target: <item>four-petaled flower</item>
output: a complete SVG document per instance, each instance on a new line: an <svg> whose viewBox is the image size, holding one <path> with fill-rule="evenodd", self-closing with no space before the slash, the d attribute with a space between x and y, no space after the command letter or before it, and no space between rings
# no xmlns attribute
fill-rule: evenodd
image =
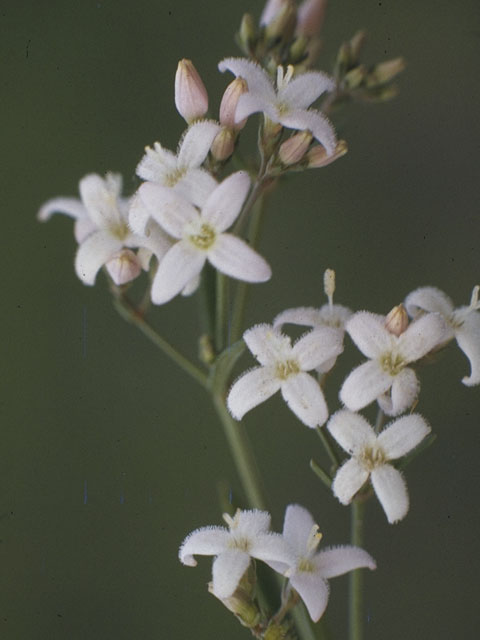
<svg viewBox="0 0 480 640"><path fill-rule="evenodd" d="M291 585L298 593L304 602L311 618L315 622L319 620L328 604L329 591L327 579L338 576L359 568L368 568L372 570L376 568L376 564L372 557L363 549L353 546L340 546L317 551L318 546L322 537L310 513L304 508L295 504L287 506L284 520L283 535L294 560L288 567L277 563L269 563L275 569L288 577Z"/></svg>
<svg viewBox="0 0 480 640"><path fill-rule="evenodd" d="M132 232L128 225L128 199L121 198L122 180L120 174L108 173L104 179L96 174L89 174L80 181L79 188L81 200L73 198L57 198L49 201L43 205L38 214L40 220L45 221L56 211L62 212L75 219L75 235L79 245L75 260L75 268L78 276L86 285L94 285L98 270L104 265L108 265L112 261L112 267L109 271L116 284L125 284L125 274L138 274L138 270L130 268L125 269L117 263L118 259L125 264L136 259L134 254L122 252L124 248L143 248L156 255L159 260L171 245L167 237L155 223L151 223L148 228L148 233L141 236Z"/></svg>
<svg viewBox="0 0 480 640"><path fill-rule="evenodd" d="M333 492L342 504L348 504L369 478L390 524L402 519L408 511L409 501L406 485L402 475L390 462L403 456L413 449L429 434L431 429L421 415L414 414L401 417L387 425L378 436L372 427L361 415L345 410L340 410L332 416L327 425L328 430L344 450L352 456L338 470L332 485Z"/></svg>
<svg viewBox="0 0 480 640"><path fill-rule="evenodd" d="M269 532L270 516L267 512L258 510L250 510L244 511L238 510L233 518L227 514L223 516L230 529L214 526L200 528L189 534L182 544L179 551L179 558L182 563L189 566L196 566L194 555L211 555L216 556L213 562L212 571L213 580L212 591L218 598L227 598L233 594L240 580L250 564L250 559L255 558L268 563L279 563L283 566L288 566L290 561L290 554L286 543L280 534Z"/></svg>
<svg viewBox="0 0 480 640"><path fill-rule="evenodd" d="M445 333L445 322L439 314L434 313L426 315L411 323L409 327L397 337L385 327L385 317L367 312L358 312L352 316L346 325L346 330L362 353L371 359L353 370L344 382L340 392L340 398L347 407L353 411L361 409L377 399L382 409L389 415L398 415L412 405L416 398L419 390L419 382L413 369L406 365L420 359L438 345ZM386 394L391 388L391 395Z"/></svg>
<svg viewBox="0 0 480 640"><path fill-rule="evenodd" d="M203 206L208 196L218 184L210 173L201 167L209 151L214 139L222 128L215 122L206 120L195 123L188 128L180 141L176 155L163 147L157 141L152 148L146 146L146 152L137 167L137 175L145 181L153 182L171 188L177 193L197 206ZM140 226L140 221L132 225L137 228Z"/></svg>
<svg viewBox="0 0 480 640"><path fill-rule="evenodd" d="M233 384L227 399L228 407L235 419L241 419L246 412L269 398L279 390L290 408L304 424L312 428L323 424L328 416L328 410L321 387L315 379L306 372L316 368L335 357L343 351L341 331L326 327L316 329L303 336L292 346L290 338L266 323L247 330L243 336L248 348L262 365L245 373Z"/></svg>
<svg viewBox="0 0 480 640"><path fill-rule="evenodd" d="M225 232L233 223L239 214L250 187L250 180L246 172L240 171L229 176L212 191L200 210L169 188L148 182L144 183L139 189L136 196L149 215L157 221L170 236L177 240L167 252L160 263L152 285L151 293L152 301L158 305L169 301L198 276L207 260L217 269L228 276L250 282L264 282L270 278L271 270L267 262L241 239ZM139 219L131 219L132 225L135 229Z"/></svg>
<svg viewBox="0 0 480 640"><path fill-rule="evenodd" d="M228 70L238 77L242 77L247 83L249 91L240 96L236 111L235 120L239 122L256 112L262 112L273 122L278 123L287 128L298 130L308 130L325 148L328 155L334 154L337 142L333 126L323 114L316 110L307 108L324 92L334 90L335 82L325 74L320 72L310 71L301 74L292 79L293 67L289 66L285 74L282 66L277 67L277 80L275 88L266 71L250 60L243 58L226 58L219 63L218 67L221 72Z"/></svg>
<svg viewBox="0 0 480 640"><path fill-rule="evenodd" d="M425 313L432 312L439 313L444 319L446 323L446 330L443 342L449 342L454 336L458 345L470 361L471 371L470 376L466 376L461 380L465 385L470 386L480 384L480 303L479 298L480 286L476 285L472 292L470 305L455 309L453 303L449 297L439 289L432 287L422 287L415 290L406 297L405 306L410 316L414 318L418 318Z"/></svg>

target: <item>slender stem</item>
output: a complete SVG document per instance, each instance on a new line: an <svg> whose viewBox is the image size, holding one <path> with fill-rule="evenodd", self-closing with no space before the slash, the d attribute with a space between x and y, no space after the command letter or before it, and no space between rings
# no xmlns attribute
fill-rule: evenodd
<svg viewBox="0 0 480 640"><path fill-rule="evenodd" d="M349 640L362 640L363 636L363 569L357 569L350 573L349 580ZM359 499L352 501L351 508L351 545L362 547L363 545L364 530L365 500Z"/></svg>
<svg viewBox="0 0 480 640"><path fill-rule="evenodd" d="M221 352L225 345L226 322L227 312L227 277L218 270L216 273L216 295L215 318L215 348L217 353Z"/></svg>
<svg viewBox="0 0 480 640"><path fill-rule="evenodd" d="M263 485L255 459L251 449L247 434L241 422L236 422L231 416L226 408L225 401L223 394L217 392L212 394L213 403L224 430L237 471L250 507L263 510L267 509L267 504L264 492Z"/></svg>
<svg viewBox="0 0 480 640"><path fill-rule="evenodd" d="M385 418L386 418L385 414L381 408L379 406L378 410L374 429L376 433L379 433L382 429L385 422Z"/></svg>
<svg viewBox="0 0 480 640"><path fill-rule="evenodd" d="M316 431L329 458L334 469L338 468L339 464L339 460L332 446L327 433L325 431L325 427L317 427Z"/></svg>
<svg viewBox="0 0 480 640"><path fill-rule="evenodd" d="M135 325L149 340L182 369L205 388L208 388L208 379L207 375L161 336L157 332L143 317L137 310L133 304L124 296L116 294L114 300L114 306L122 317L129 322Z"/></svg>

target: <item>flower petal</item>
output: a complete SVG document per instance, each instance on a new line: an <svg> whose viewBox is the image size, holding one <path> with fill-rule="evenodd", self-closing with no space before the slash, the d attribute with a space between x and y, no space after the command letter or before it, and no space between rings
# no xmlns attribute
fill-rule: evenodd
<svg viewBox="0 0 480 640"><path fill-rule="evenodd" d="M283 126L293 129L310 131L315 138L322 144L326 151L328 156L334 153L337 143L335 131L333 126L325 115L313 109L295 109L284 114L279 115L278 120Z"/></svg>
<svg viewBox="0 0 480 640"><path fill-rule="evenodd" d="M282 395L289 407L304 424L311 428L324 424L328 417L328 410L323 393L319 384L313 377L303 371L295 375L291 375L281 383L281 389Z"/></svg>
<svg viewBox="0 0 480 640"><path fill-rule="evenodd" d="M339 355L343 350L343 333L341 330L328 327L319 327L302 336L294 345L292 351L293 357L297 359L302 370L308 371L319 366L329 360Z"/></svg>
<svg viewBox="0 0 480 640"><path fill-rule="evenodd" d="M199 274L203 267L206 257L204 252L200 251L187 241L179 241L169 249L160 263L152 284L151 295L152 302L155 304L162 304L169 301L175 296L195 277Z"/></svg>
<svg viewBox="0 0 480 640"><path fill-rule="evenodd" d="M390 460L398 459L413 449L430 433L431 429L423 417L418 414L411 414L413 415L403 416L385 427L377 439L378 444L386 454Z"/></svg>
<svg viewBox="0 0 480 640"><path fill-rule="evenodd" d="M99 230L88 236L78 249L75 260L75 269L78 276L86 285L94 285L98 270L111 258L111 256L122 248L122 242L108 232L103 230Z"/></svg>
<svg viewBox="0 0 480 640"><path fill-rule="evenodd" d="M327 428L338 443L347 453L355 455L360 454L366 447L370 447L374 445L376 441L376 435L374 430L364 417L358 414L345 410L338 410L330 419L328 423Z"/></svg>
<svg viewBox="0 0 480 640"><path fill-rule="evenodd" d="M234 524L232 534L233 532L234 537L247 538L253 538L261 534L267 533L270 529L271 517L267 511L256 509L250 510L238 510L233 519Z"/></svg>
<svg viewBox="0 0 480 640"><path fill-rule="evenodd" d="M237 237L227 233L223 233L218 236L214 244L208 251L208 260L216 269L229 276L237 279L249 282L264 282L270 279L271 275L271 269L267 262L255 251L251 248L242 240Z"/></svg>
<svg viewBox="0 0 480 640"><path fill-rule="evenodd" d="M205 120L192 124L186 131L179 144L178 155L178 161L179 167L198 168L203 162L207 156L214 139L221 129L220 125L213 121Z"/></svg>
<svg viewBox="0 0 480 640"><path fill-rule="evenodd" d="M268 75L260 66L245 58L225 58L218 65L218 69L222 72L229 71L238 77L242 77L247 83L249 92L257 94L272 102L276 99L275 91Z"/></svg>
<svg viewBox="0 0 480 640"><path fill-rule="evenodd" d="M153 147L146 147L144 155L137 166L136 170L136 174L144 180L154 182L160 184L164 184L168 175L177 170L177 156L169 150L164 148L159 142L156 142Z"/></svg>
<svg viewBox="0 0 480 640"><path fill-rule="evenodd" d="M436 313L432 313L421 317L411 323L404 333L401 334L398 339L398 348L404 359L408 362L416 361L425 355L444 340L448 334L448 330L445 322L442 316Z"/></svg>
<svg viewBox="0 0 480 640"><path fill-rule="evenodd" d="M355 411L361 409L369 404L389 389L393 381L392 377L382 370L376 361L368 361L359 366L352 371L344 382L340 392L340 399L350 410Z"/></svg>
<svg viewBox="0 0 480 640"><path fill-rule="evenodd" d="M122 223L124 220L119 207L119 200L122 188L122 178L120 174L108 173L104 179L96 174L89 174L82 179L79 184L79 189L82 200L88 212L89 216L99 228Z"/></svg>
<svg viewBox="0 0 480 640"><path fill-rule="evenodd" d="M420 384L414 370L410 368L405 368L397 375L393 379L391 391L391 403L380 403L383 409L387 415L397 416L413 405L414 402L418 395L420 388Z"/></svg>
<svg viewBox="0 0 480 640"><path fill-rule="evenodd" d="M213 591L216 596L220 598L227 598L231 596L236 589L241 578L247 569L250 563L250 558L249 554L238 549L230 549L220 554L214 561L212 566L213 586Z"/></svg>
<svg viewBox="0 0 480 640"><path fill-rule="evenodd" d="M454 308L452 301L444 292L434 287L422 287L415 290L408 295L404 301L404 305L408 313L412 318L416 318L424 312L436 312L440 313L446 317L450 316Z"/></svg>
<svg viewBox="0 0 480 640"><path fill-rule="evenodd" d="M196 208L172 189L159 185L150 182L146 182L138 189L136 198L140 198L149 213L163 228L169 234L175 238L181 239L185 225L199 218L199 214ZM130 216L130 224L135 231L138 224ZM141 205L137 203L136 207L141 210ZM130 215L132 217L132 206ZM139 218L142 219L141 213Z"/></svg>
<svg viewBox="0 0 480 640"><path fill-rule="evenodd" d="M356 458L352 458L344 463L337 472L332 484L332 489L333 493L342 504L347 505L368 479L369 473Z"/></svg>
<svg viewBox="0 0 480 640"><path fill-rule="evenodd" d="M250 410L266 400L279 390L281 385L280 380L275 377L272 369L264 367L257 367L247 372L234 382L227 398L227 405L229 410L235 419L240 420Z"/></svg>
<svg viewBox="0 0 480 640"><path fill-rule="evenodd" d="M55 213L61 213L77 220L88 217L87 210L79 198L59 197L46 201L41 207L37 214L38 221L46 221Z"/></svg>
<svg viewBox="0 0 480 640"><path fill-rule="evenodd" d="M304 572L296 571L290 578L290 583L298 593L302 599L307 609L312 621L316 622L320 619L326 608L328 602L329 590L328 584L318 573L312 572Z"/></svg>
<svg viewBox="0 0 480 640"><path fill-rule="evenodd" d="M266 533L268 534L258 535L251 542L249 548L249 552L251 556L266 563L280 573L284 574L294 561L292 553L285 539L280 534L274 533Z"/></svg>
<svg viewBox="0 0 480 640"><path fill-rule="evenodd" d="M315 524L314 520L309 511L300 505L296 504L291 504L286 508L283 529L283 536L294 552L298 555L304 554L313 528Z"/></svg>
<svg viewBox="0 0 480 640"><path fill-rule="evenodd" d="M278 91L278 100L292 106L294 109L305 109L311 105L321 94L327 91L332 91L335 87L335 83L328 75L321 72L311 71L296 76L287 84Z"/></svg>
<svg viewBox="0 0 480 640"><path fill-rule="evenodd" d="M315 563L322 577L326 579L339 576L356 569L363 568L376 569L376 564L373 558L363 549L353 546L346 545L332 548L328 548L322 551L317 555Z"/></svg>
<svg viewBox="0 0 480 640"><path fill-rule="evenodd" d="M391 350L395 343L395 337L389 333L385 326L385 317L368 312L363 311L354 314L347 323L345 328L360 351L369 358L375 358L383 353Z"/></svg>
<svg viewBox="0 0 480 640"><path fill-rule="evenodd" d="M470 361L471 371L470 376L465 376L462 380L463 384L470 386L480 384L480 315L478 311L471 311L465 318L462 325L455 330L455 335L458 345Z"/></svg>
<svg viewBox="0 0 480 640"><path fill-rule="evenodd" d="M278 361L282 361L290 358L292 354L292 350L290 338L268 324L258 324L244 332L243 338L249 349L259 362L264 366L271 365L275 366Z"/></svg>
<svg viewBox="0 0 480 640"><path fill-rule="evenodd" d="M191 533L186 537L179 550L179 558L182 563L189 566L196 566L197 562L193 555L217 555L226 550L230 539L230 534L226 528L211 526L209 527L203 527L196 530Z"/></svg>
<svg viewBox="0 0 480 640"><path fill-rule="evenodd" d="M250 179L246 171L239 171L232 174L218 185L211 193L203 206L201 215L202 219L210 224L215 228L217 232L223 232L231 226L239 214L248 192L250 188Z"/></svg>
<svg viewBox="0 0 480 640"><path fill-rule="evenodd" d="M401 473L391 465L385 464L373 470L371 474L371 481L376 494L385 512L388 522L392 524L402 519L407 514L409 506L409 499L405 481Z"/></svg>
<svg viewBox="0 0 480 640"><path fill-rule="evenodd" d="M211 193L216 188L218 184L214 177L205 170L200 168L196 169L190 169L173 187L174 191L191 203L198 207L202 207Z"/></svg>
<svg viewBox="0 0 480 640"><path fill-rule="evenodd" d="M238 101L235 113L235 122L240 123L254 113L262 112L269 116L272 121L277 122L278 120L278 114L274 103L262 96L255 93L245 93L240 96Z"/></svg>

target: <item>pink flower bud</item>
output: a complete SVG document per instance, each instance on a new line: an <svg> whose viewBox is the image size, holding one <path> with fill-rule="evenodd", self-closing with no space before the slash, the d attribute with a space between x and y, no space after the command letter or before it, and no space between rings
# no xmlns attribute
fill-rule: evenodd
<svg viewBox="0 0 480 640"><path fill-rule="evenodd" d="M222 128L213 141L210 151L213 157L218 161L223 161L230 157L234 151L235 145L236 134L234 130L230 128Z"/></svg>
<svg viewBox="0 0 480 640"><path fill-rule="evenodd" d="M407 329L408 325L408 315L404 306L401 304L396 306L390 311L386 317L385 322L385 326L388 331L392 334L398 337Z"/></svg>
<svg viewBox="0 0 480 640"><path fill-rule="evenodd" d="M207 91L196 69L190 60L184 59L178 63L175 79L175 104L177 109L180 114L189 124L195 120L203 117L208 112L208 96Z"/></svg>
<svg viewBox="0 0 480 640"><path fill-rule="evenodd" d="M141 270L140 262L135 253L129 249L122 249L114 254L105 265L108 272L114 283L118 286L125 284L136 278L140 274Z"/></svg>
<svg viewBox="0 0 480 640"><path fill-rule="evenodd" d="M223 126L232 128L239 130L244 127L247 119L245 119L238 123L235 122L235 113L240 96L248 91L248 87L247 83L243 78L239 76L228 85L223 95L220 106L219 116L220 122Z"/></svg>
<svg viewBox="0 0 480 640"><path fill-rule="evenodd" d="M343 140L340 140L337 145L333 154L328 157L326 150L321 144L314 147L307 153L306 158L308 162L308 168L320 168L328 165L341 157L347 153L348 149L347 143Z"/></svg>
<svg viewBox="0 0 480 640"><path fill-rule="evenodd" d="M282 8L286 0L268 0L265 6L260 19L260 25L265 26L269 24L276 16Z"/></svg>
<svg viewBox="0 0 480 640"><path fill-rule="evenodd" d="M312 135L307 131L302 131L292 136L281 144L279 151L279 158L284 165L289 166L297 163L301 161L309 147L312 140Z"/></svg>
<svg viewBox="0 0 480 640"><path fill-rule="evenodd" d="M304 0L298 9L296 33L308 37L310 37L318 34L324 22L327 0Z"/></svg>

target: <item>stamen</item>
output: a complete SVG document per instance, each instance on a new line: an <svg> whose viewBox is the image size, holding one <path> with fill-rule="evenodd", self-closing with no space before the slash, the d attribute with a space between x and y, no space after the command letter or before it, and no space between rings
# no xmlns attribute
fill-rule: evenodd
<svg viewBox="0 0 480 640"><path fill-rule="evenodd" d="M332 269L326 269L324 273L324 291L328 298L329 306L331 309L333 305L333 296L335 289L335 271Z"/></svg>
<svg viewBox="0 0 480 640"><path fill-rule="evenodd" d="M276 365L276 376L282 380L286 380L290 375L299 373L300 369L298 363L294 360L288 360L283 362L278 362Z"/></svg>
<svg viewBox="0 0 480 640"><path fill-rule="evenodd" d="M207 249L214 243L216 235L214 229L207 224L203 223L200 228L199 233L190 235L189 237L191 241L197 248L205 250Z"/></svg>

